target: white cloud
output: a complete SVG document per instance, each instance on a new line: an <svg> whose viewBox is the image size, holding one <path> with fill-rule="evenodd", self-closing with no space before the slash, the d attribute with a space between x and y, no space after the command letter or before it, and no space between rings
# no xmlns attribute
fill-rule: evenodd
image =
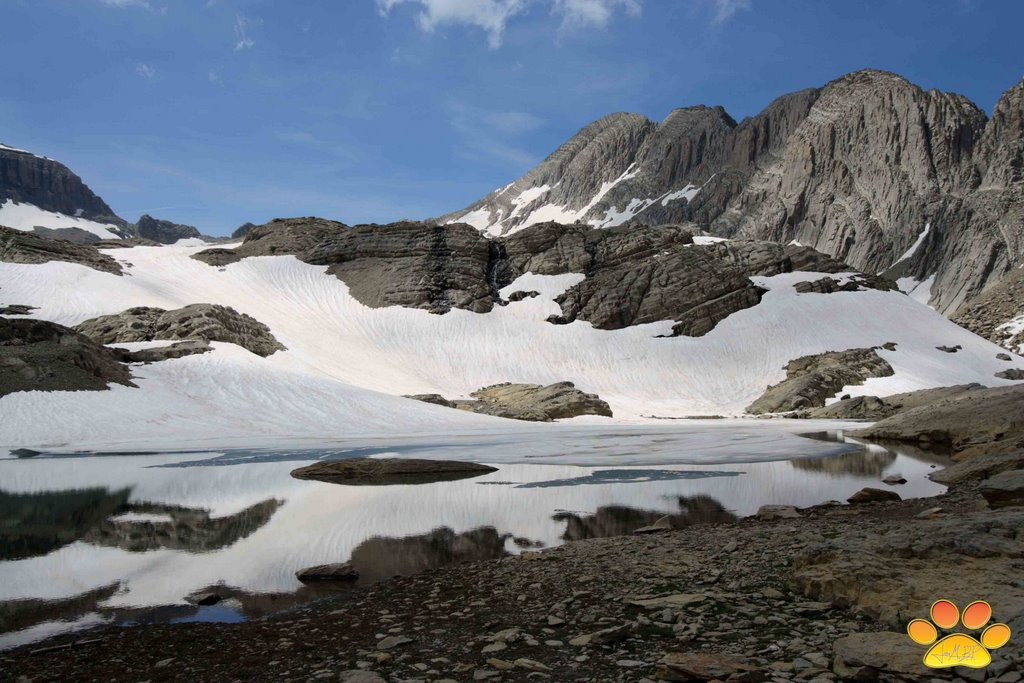
<svg viewBox="0 0 1024 683"><path fill-rule="evenodd" d="M603 28L607 27L615 11L620 8L633 17L641 13L641 0L554 0L551 13L562 16L562 28L583 27L590 27Z"/></svg>
<svg viewBox="0 0 1024 683"><path fill-rule="evenodd" d="M236 14L236 18L234 27L236 39L235 47L235 51L239 51L252 48L255 44L248 34L248 29L251 24L251 20L240 14Z"/></svg>
<svg viewBox="0 0 1024 683"><path fill-rule="evenodd" d="M414 4L420 6L421 10L417 17L417 22L422 31L431 32L436 28L448 24L459 24L478 27L487 33L489 45L493 48L500 46L507 21L524 10L528 0L376 0L381 14L385 16L396 6L402 4Z"/></svg>
<svg viewBox="0 0 1024 683"><path fill-rule="evenodd" d="M101 4L113 7L123 8L130 7L140 7L148 9L151 8L150 3L146 0L100 0Z"/></svg>
<svg viewBox="0 0 1024 683"><path fill-rule="evenodd" d="M712 0L715 12L714 23L724 23L733 17L737 12L751 9L751 0Z"/></svg>
<svg viewBox="0 0 1024 683"><path fill-rule="evenodd" d="M217 71L211 69L208 73L208 81L212 83L217 83L221 82L221 78Z"/></svg>
<svg viewBox="0 0 1024 683"><path fill-rule="evenodd" d="M153 78L156 73L156 69L151 65L139 62L134 69L137 75L147 78Z"/></svg>

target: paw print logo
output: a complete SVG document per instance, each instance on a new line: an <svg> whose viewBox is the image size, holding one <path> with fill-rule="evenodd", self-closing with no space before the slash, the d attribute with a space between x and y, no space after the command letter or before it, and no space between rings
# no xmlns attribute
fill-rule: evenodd
<svg viewBox="0 0 1024 683"><path fill-rule="evenodd" d="M984 627L990 621L992 614L991 606L985 601L973 601L961 613L953 602L942 599L935 602L930 608L930 619L913 619L907 627L908 636L916 643L930 646L924 655L923 662L926 667L937 669L961 666L980 669L988 666L991 662L990 650L1002 647L1009 641L1011 634L1010 627L1003 623L995 623L987 626L980 635L980 642L971 635L958 632L939 637L939 629L948 630L962 624L965 629L975 631Z"/></svg>

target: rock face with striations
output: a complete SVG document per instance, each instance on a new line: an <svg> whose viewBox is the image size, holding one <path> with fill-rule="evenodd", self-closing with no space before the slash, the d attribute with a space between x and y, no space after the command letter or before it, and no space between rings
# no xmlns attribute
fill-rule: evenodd
<svg viewBox="0 0 1024 683"><path fill-rule="evenodd" d="M982 384L973 383L906 392L883 397L871 396L860 396L843 399L828 406L815 408L802 413L800 417L815 419L845 419L880 420L904 411L956 397L966 393L985 389Z"/></svg>
<svg viewBox="0 0 1024 683"><path fill-rule="evenodd" d="M157 219L146 214L141 216L135 226L135 232L138 237L163 244L173 244L180 239L201 237L199 230L192 226L177 224L170 221Z"/></svg>
<svg viewBox="0 0 1024 683"><path fill-rule="evenodd" d="M785 380L767 389L764 394L745 409L750 413L757 414L784 412L825 405L826 400L833 396L845 386L862 384L866 378L892 376L894 372L891 366L872 349L859 348L836 352L830 352L802 357L791 361L786 367L787 376Z"/></svg>
<svg viewBox="0 0 1024 683"><path fill-rule="evenodd" d="M1024 81L1009 89L996 104L991 118L962 95L923 90L893 73L863 69L818 87L782 96L757 115L737 124L722 108L698 106L675 110L660 124L634 114L612 114L587 126L526 175L459 211L439 217L437 222L465 222L490 235L507 235L548 220L598 227L690 221L717 235L808 245L862 271L901 280L904 291L920 286L937 310L953 317L964 304L998 305L999 296L981 298L1024 260ZM1016 304L985 326L989 330L1024 313Z"/></svg>
<svg viewBox="0 0 1024 683"><path fill-rule="evenodd" d="M239 313L230 307L210 304L193 304L182 308L169 311L160 308L146 307L131 308L118 314L102 316L85 321L76 327L79 332L100 343L105 344L160 340L201 340L226 342L236 344L260 356L268 356L285 348L273 336L267 326L248 315ZM191 350L192 353L203 351Z"/></svg>
<svg viewBox="0 0 1024 683"><path fill-rule="evenodd" d="M116 216L111 208L99 197L91 191L79 177L59 162L23 151L15 150L0 145L0 206L7 201L31 204L44 210L124 226L125 222Z"/></svg>
<svg viewBox="0 0 1024 683"><path fill-rule="evenodd" d="M0 226L0 262L28 264L36 264L54 261L63 261L80 264L100 271L122 276L122 266L113 258L99 251L95 246L64 241L47 239L34 234Z"/></svg>
<svg viewBox="0 0 1024 683"><path fill-rule="evenodd" d="M121 363L120 352L105 347L83 335L57 324L41 320L0 318L0 396L19 391L57 391L104 390L111 383L133 386L128 368Z"/></svg>

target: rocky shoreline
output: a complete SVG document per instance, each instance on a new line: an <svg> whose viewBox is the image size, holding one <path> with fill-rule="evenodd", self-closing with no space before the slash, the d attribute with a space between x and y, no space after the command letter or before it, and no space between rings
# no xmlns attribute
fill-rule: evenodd
<svg viewBox="0 0 1024 683"><path fill-rule="evenodd" d="M978 482L992 471L971 461L944 470L950 491L936 498L849 505L827 505L779 514L777 510L739 520L569 543L553 549L489 561L458 564L339 595L288 613L237 624L189 623L101 629L0 653L0 679L30 681L111 680L289 680L392 681L674 681L705 680L756 681L919 680L1020 681L1024 660L1024 582L1019 581L1024 555L1024 507L988 507ZM977 599L990 600L997 620L1008 622L1014 634L986 671L967 669L928 670L920 663L924 651L902 632L909 618L926 617L930 603L941 596L962 604ZM1001 455L1000 467L1014 465Z"/></svg>

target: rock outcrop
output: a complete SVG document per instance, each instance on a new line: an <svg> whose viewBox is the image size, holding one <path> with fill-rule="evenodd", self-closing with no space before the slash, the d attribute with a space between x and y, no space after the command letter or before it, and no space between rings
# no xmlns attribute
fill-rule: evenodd
<svg viewBox="0 0 1024 683"><path fill-rule="evenodd" d="M955 322L977 334L986 338L1018 354L1024 353L1024 270L1018 268L1011 271L969 303L959 308L952 317Z"/></svg>
<svg viewBox="0 0 1024 683"><path fill-rule="evenodd" d="M406 397L434 404L499 417L529 421L546 421L588 415L613 416L607 403L594 394L589 394L576 389L572 382L561 382L550 385L504 383L485 387L470 394L474 400L459 399L449 400L437 394L411 395Z"/></svg>
<svg viewBox="0 0 1024 683"><path fill-rule="evenodd" d="M170 311L152 307L138 307L129 309L118 314L102 316L85 321L76 327L79 332L102 344L163 340L200 340L226 342L236 344L258 355L265 357L285 348L274 337L267 326L248 315L239 313L230 307L210 304L194 304Z"/></svg>
<svg viewBox="0 0 1024 683"><path fill-rule="evenodd" d="M231 239L241 239L247 236L249 232L258 226L250 222L246 222L234 230L231 235Z"/></svg>
<svg viewBox="0 0 1024 683"><path fill-rule="evenodd" d="M163 244L173 244L180 239L201 237L199 230L192 226L174 223L170 221L153 218L147 214L143 214L134 226L134 233L137 237Z"/></svg>
<svg viewBox="0 0 1024 683"><path fill-rule="evenodd" d="M524 176L463 209L437 218L438 222L465 222L490 235L508 235L548 219L599 227L690 222L717 235L808 245L862 271L903 279L903 288L926 287L931 304L942 312L988 330L1024 314L1016 302L992 291L1024 261L1024 129L1024 81L1009 89L996 104L991 118L962 95L923 90L895 74L863 69L822 86L779 97L761 113L737 124L721 107L698 106L675 110L660 124L634 114L614 114L591 123ZM989 306L1011 310L995 319L983 312Z"/></svg>
<svg viewBox="0 0 1024 683"><path fill-rule="evenodd" d="M865 396L846 398L830 405L801 412L798 416L816 419L831 419L880 420L904 411L952 398L970 392L984 389L984 385L973 383L971 384L933 388L890 395L885 397Z"/></svg>
<svg viewBox="0 0 1024 683"><path fill-rule="evenodd" d="M80 178L59 162L29 153L0 146L0 206L7 201L31 204L44 210L124 226L125 222L116 216L113 211L103 200L90 190Z"/></svg>
<svg viewBox="0 0 1024 683"><path fill-rule="evenodd" d="M352 458L348 459L320 461L292 471L291 476L297 479L313 480L346 485L368 485L373 486L403 484L422 484L471 478L497 471L494 467L475 463L444 460L406 459L402 458Z"/></svg>
<svg viewBox="0 0 1024 683"><path fill-rule="evenodd" d="M787 378L778 384L768 388L763 395L746 408L747 412L755 414L786 412L801 409L824 406L826 401L846 386L862 384L868 378L890 376L894 374L893 368L872 349L859 348L812 355L795 359L786 366Z"/></svg>
<svg viewBox="0 0 1024 683"><path fill-rule="evenodd" d="M127 362L149 363L179 358L191 355L206 353L212 350L209 342L205 340L191 340L178 342L165 346L143 349L123 353L123 359Z"/></svg>
<svg viewBox="0 0 1024 683"><path fill-rule="evenodd" d="M80 264L100 271L119 275L123 274L121 265L109 255L102 253L94 246L44 238L35 234L0 226L0 262L31 264L36 264L54 261L63 261Z"/></svg>
<svg viewBox="0 0 1024 683"><path fill-rule="evenodd" d="M980 455L1024 449L1024 384L968 391L895 414L868 427L851 432L854 436L877 440L887 440L922 444L950 449L956 459L965 459Z"/></svg>
<svg viewBox="0 0 1024 683"><path fill-rule="evenodd" d="M107 389L111 383L133 386L128 368L122 364L119 352L108 348L73 330L51 322L31 319L13 319L0 317L0 396L19 391L67 391Z"/></svg>

